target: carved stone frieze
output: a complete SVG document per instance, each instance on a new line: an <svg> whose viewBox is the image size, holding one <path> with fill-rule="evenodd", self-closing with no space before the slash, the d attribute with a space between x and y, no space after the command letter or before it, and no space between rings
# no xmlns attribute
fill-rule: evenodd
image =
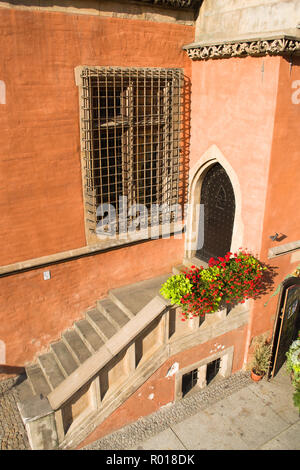
<svg viewBox="0 0 300 470"><path fill-rule="evenodd" d="M269 54L270 55L280 55L296 53L300 54L300 38L291 38L284 36L278 38L274 38L238 41L215 44L198 44L187 46L185 48L189 57L193 60L199 60L248 56L257 56Z"/></svg>

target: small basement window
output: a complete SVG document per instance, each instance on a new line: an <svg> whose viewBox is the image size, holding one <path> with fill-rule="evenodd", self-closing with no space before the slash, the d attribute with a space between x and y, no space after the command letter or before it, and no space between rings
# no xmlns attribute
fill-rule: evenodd
<svg viewBox="0 0 300 470"><path fill-rule="evenodd" d="M215 382L230 376L232 370L233 352L234 348L231 346L220 354L209 357L185 368L176 374L175 387L175 392L176 400L186 397L196 392L201 390Z"/></svg>
<svg viewBox="0 0 300 470"><path fill-rule="evenodd" d="M182 397L186 396L197 384L198 378L198 369L195 369L187 373L182 376Z"/></svg>
<svg viewBox="0 0 300 470"><path fill-rule="evenodd" d="M208 385L215 379L218 374L220 369L220 365L221 359L219 358L207 364L206 375L206 384Z"/></svg>

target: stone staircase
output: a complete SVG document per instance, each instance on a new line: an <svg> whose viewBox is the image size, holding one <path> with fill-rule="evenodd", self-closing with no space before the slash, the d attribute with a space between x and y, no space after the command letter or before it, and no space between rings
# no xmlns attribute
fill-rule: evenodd
<svg viewBox="0 0 300 470"><path fill-rule="evenodd" d="M162 284L173 273L169 273L162 276L111 290L107 298L97 301L96 308L87 311L84 318L75 322L73 327L63 332L60 340L53 343L49 346L48 352L39 355L35 363L25 368L27 379L17 386L19 401L19 409L25 425L28 420L28 406L39 398L48 398L54 395L58 389L62 390L67 380L79 374L82 367L92 360L94 355L115 340L119 342L123 331L128 334L129 329L136 328L135 319L138 319L138 314L154 299L158 296L162 301L162 305L166 308L168 302L160 296L159 291ZM143 325L147 327L147 316ZM140 333L141 327L135 333Z"/></svg>
<svg viewBox="0 0 300 470"><path fill-rule="evenodd" d="M18 386L19 399L26 399L34 395L48 396L50 392L54 390L81 365L98 350L123 327L158 294L162 284L172 273L168 274L127 286L111 290L108 298L97 301L96 308L87 311L84 319L75 322L73 328L63 332L60 340L51 344L48 352L39 356L36 363L25 368L27 380Z"/></svg>

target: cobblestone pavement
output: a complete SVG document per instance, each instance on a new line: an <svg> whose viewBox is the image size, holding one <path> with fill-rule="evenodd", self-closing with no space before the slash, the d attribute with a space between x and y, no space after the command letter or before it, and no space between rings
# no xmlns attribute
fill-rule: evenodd
<svg viewBox="0 0 300 470"><path fill-rule="evenodd" d="M0 450L29 450L30 448L27 436L17 405L17 395L14 386L19 379L17 378L0 381Z"/></svg>

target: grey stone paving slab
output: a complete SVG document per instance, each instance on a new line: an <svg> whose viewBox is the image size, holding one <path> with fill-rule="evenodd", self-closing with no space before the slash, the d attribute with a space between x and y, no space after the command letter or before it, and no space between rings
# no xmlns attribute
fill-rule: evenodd
<svg viewBox="0 0 300 470"><path fill-rule="evenodd" d="M97 309L93 309L95 310L89 311L86 314L86 318L90 319L89 320L97 330L99 334L101 334L104 340L110 339L117 331L117 328L114 327L112 323L110 323L108 319Z"/></svg>
<svg viewBox="0 0 300 470"><path fill-rule="evenodd" d="M272 439L259 448L262 450L300 450L300 420L297 422L290 426L285 430L277 436Z"/></svg>
<svg viewBox="0 0 300 470"><path fill-rule="evenodd" d="M140 446L137 447L136 450L186 450L186 448L171 429L167 429L146 441Z"/></svg>
<svg viewBox="0 0 300 470"><path fill-rule="evenodd" d="M226 419L228 427L238 434L247 445L249 449L256 449L287 428L288 423L283 419L260 399L256 394L252 392L251 386L243 389L235 393L209 408L209 410L217 415L221 419Z"/></svg>
<svg viewBox="0 0 300 470"><path fill-rule="evenodd" d="M200 450L248 450L249 448L236 429L232 426L228 417L222 416L213 410L213 406L207 409L199 412L193 416L171 427L187 449Z"/></svg>
<svg viewBox="0 0 300 470"><path fill-rule="evenodd" d="M78 321L74 324L81 337L85 343L92 353L97 351L103 346L104 342L101 338L88 320L84 319Z"/></svg>
<svg viewBox="0 0 300 470"><path fill-rule="evenodd" d="M270 382L263 380L250 386L250 390L261 399L264 404L268 406L282 418L282 419L291 424L296 422L299 418L299 415L297 410L293 403L292 397L293 395L293 387L289 380L286 378L285 382L274 381Z"/></svg>

